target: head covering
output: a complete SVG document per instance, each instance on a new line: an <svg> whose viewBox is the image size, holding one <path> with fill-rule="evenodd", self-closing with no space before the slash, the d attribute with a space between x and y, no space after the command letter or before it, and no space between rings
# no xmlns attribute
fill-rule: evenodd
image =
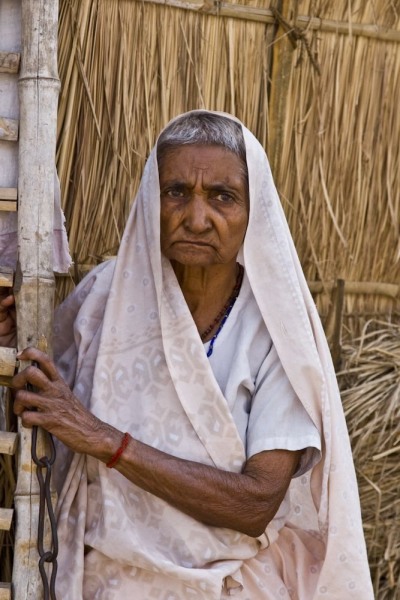
<svg viewBox="0 0 400 600"><path fill-rule="evenodd" d="M265 573L273 571L282 582L292 569L293 597L302 599L323 598L369 599L373 597L363 536L355 475L342 407L326 339L295 250L264 151L253 135L242 125L249 173L250 211L248 228L240 255L254 295L289 380L323 438L323 459L309 475L293 481L290 521L273 544L273 531L258 540L230 530L206 527L128 482L122 475L89 458L74 456L59 500L60 588L63 598L78 599L85 584L82 561L84 543L94 548L92 572L101 570L101 557L119 565L120 574L139 567L152 580L147 589L142 575L138 574L140 597L151 597L146 590L156 589L165 575L176 598L189 598L220 599L222 584L229 595L241 589L246 571L263 550ZM173 455L239 473L245 460L245 451L225 400L213 376L202 343L171 266L160 251L160 193L156 152L154 148L147 162L138 194L125 230L117 260L101 266L87 277L58 313L55 336L56 359L76 394L96 416L148 444ZM311 548L316 564L300 566L305 548ZM251 596L254 600L280 597L268 590ZM297 532L287 545L288 530ZM291 586L281 587L289 598ZM134 588L122 588L136 597Z"/></svg>
<svg viewBox="0 0 400 600"><path fill-rule="evenodd" d="M53 271L57 273L67 273L72 263L69 248L67 234L65 227L65 218L61 206L61 193L59 180L54 166L54 213L52 242L53 252ZM18 227L17 212L12 212L0 211L0 272L2 268L9 270L15 271L17 267L18 247Z"/></svg>

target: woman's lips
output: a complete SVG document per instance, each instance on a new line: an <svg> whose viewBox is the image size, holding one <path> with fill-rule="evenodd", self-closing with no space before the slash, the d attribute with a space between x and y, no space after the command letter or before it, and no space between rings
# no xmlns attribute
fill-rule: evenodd
<svg viewBox="0 0 400 600"><path fill-rule="evenodd" d="M208 242L204 242L195 240L181 240L174 242L175 244L186 245L192 245L205 247L206 246L210 246L212 245Z"/></svg>

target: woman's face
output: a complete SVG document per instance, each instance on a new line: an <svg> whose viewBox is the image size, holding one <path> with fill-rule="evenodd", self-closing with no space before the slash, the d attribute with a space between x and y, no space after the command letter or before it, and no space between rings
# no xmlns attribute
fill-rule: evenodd
<svg viewBox="0 0 400 600"><path fill-rule="evenodd" d="M161 198L161 250L166 257L181 264L204 267L216 264L229 264L235 261L245 235L248 221L248 187L241 159L235 154L221 147L212 145L184 145L167 151L160 162L159 171Z"/></svg>

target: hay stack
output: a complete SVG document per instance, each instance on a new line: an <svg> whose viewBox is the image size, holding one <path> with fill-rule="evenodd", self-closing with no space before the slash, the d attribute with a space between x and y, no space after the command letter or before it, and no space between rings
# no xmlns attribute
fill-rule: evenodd
<svg viewBox="0 0 400 600"><path fill-rule="evenodd" d="M344 409L350 434L359 485L365 535L376 598L380 600L398 600L400 596L400 481L399 476L400 454L400 326L381 323L370 323L361 337L352 344L343 348L344 368L339 375Z"/></svg>

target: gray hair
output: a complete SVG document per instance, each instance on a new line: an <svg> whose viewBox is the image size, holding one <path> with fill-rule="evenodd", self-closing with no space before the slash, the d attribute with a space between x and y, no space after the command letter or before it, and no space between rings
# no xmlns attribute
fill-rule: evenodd
<svg viewBox="0 0 400 600"><path fill-rule="evenodd" d="M157 157L159 164L168 150L183 145L213 145L220 146L235 154L242 160L246 179L248 178L247 172L246 151L241 125L235 121L224 116L206 112L196 112L180 116L169 125L161 134L158 140L157 147Z"/></svg>

